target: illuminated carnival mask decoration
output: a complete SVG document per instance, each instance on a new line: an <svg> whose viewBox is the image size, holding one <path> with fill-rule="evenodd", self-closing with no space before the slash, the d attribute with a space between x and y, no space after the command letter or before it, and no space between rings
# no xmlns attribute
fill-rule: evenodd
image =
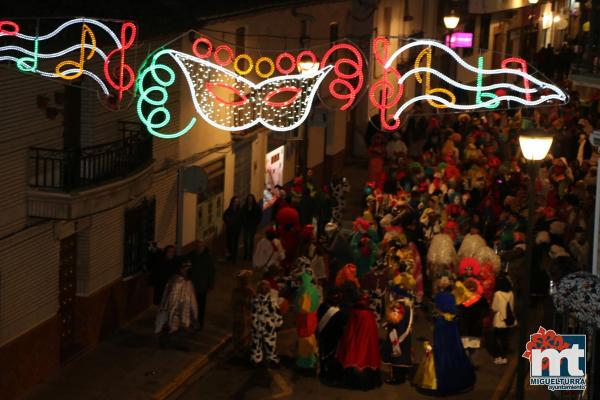
<svg viewBox="0 0 600 400"><path fill-rule="evenodd" d="M123 92L130 90L135 82L135 74L132 67L126 61L126 51L134 45L137 33L137 26L131 22L124 22L120 24L120 31L119 36L106 24L97 20L85 18L77 18L65 22L49 33L41 35L36 34L32 36L20 32L20 25L13 21L7 20L0 20L0 61L13 61L21 72L34 73L49 78L56 78L72 81L82 76L89 77L95 81L104 95L109 96L111 92L115 93L118 101L122 100ZM75 28L79 28L81 33L81 39L79 44L75 44L55 52L43 52L44 48L53 48L55 43L50 43L50 39L56 38L55 42ZM31 43L31 50L17 45L22 41ZM108 38L108 46L101 48L98 41L105 43ZM36 31L40 30L38 24Z"/></svg>
<svg viewBox="0 0 600 400"><path fill-rule="evenodd" d="M346 44L336 44L327 51L319 64L313 51L304 50L295 57L287 52L281 53L274 61L268 57L260 57L255 64L248 54L240 54L234 58L233 51L228 45L220 45L213 50L211 41L201 36L192 47L193 55L170 49L163 49L149 57L140 70L137 83L138 97L138 115L151 134L163 138L174 138L185 134L195 125L197 118L193 117L184 128L176 132L169 133L162 130L170 123L171 115L166 105L169 95L167 89L175 83L175 72L165 61L166 56L176 63L185 78L196 113L207 123L219 129L230 131L242 131L259 124L273 131L290 131L301 125L309 115L311 106L320 86L328 74L333 71L335 77L330 81L329 90L332 97L346 102L339 108L343 110L352 105L363 84L362 66L362 54L353 46ZM346 50L354 55L357 61L342 57L332 64L327 63L331 54L340 49ZM258 77L267 78L256 84L243 77L254 69ZM354 72L341 72L340 68L344 63L353 68ZM247 66L241 69L239 60L245 60ZM199 43L207 47L203 53L198 48ZM234 71L224 68L232 63ZM287 75L296 70L297 65L300 73ZM281 76L272 77L276 70ZM283 60L287 60L288 67L283 66ZM347 80L357 78L353 84ZM311 64L310 68L305 68L304 64ZM302 61L308 57L311 62ZM207 60L212 54L213 60ZM338 90L340 86L345 90Z"/></svg>

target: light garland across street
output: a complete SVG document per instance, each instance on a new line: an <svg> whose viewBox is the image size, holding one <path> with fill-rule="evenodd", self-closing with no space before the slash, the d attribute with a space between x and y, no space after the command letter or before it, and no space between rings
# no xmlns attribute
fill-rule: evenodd
<svg viewBox="0 0 600 400"><path fill-rule="evenodd" d="M110 28L112 21L106 23L88 18L75 18L61 24L50 33L40 34L38 22L35 35L22 33L20 24L11 20L0 20L0 61L13 61L19 71L72 82L84 75L97 82L100 92L121 102L125 91L136 97L138 117L152 135L163 138L175 138L190 131L199 118L216 128L228 131L240 131L259 125L274 131L287 131L295 129L307 119L315 98L321 90L329 90L329 98L319 97L321 101L335 103L336 108L343 111L351 108L366 85L366 61L362 52L351 43L335 43L325 50L321 58L311 49L303 49L296 54L284 51L272 57L262 55L255 60L249 53L236 54L229 44L214 45L211 39L202 36L192 41L191 54L164 47L150 54L137 72L128 62L128 51L135 46L138 27L132 22L118 22L121 31ZM497 108L503 101L534 107L552 102L567 102L567 95L560 88L529 73L527 62L517 57L504 58L499 68L484 69L484 56L477 57L477 66L470 65L448 46L434 40L422 39L411 41L390 54L390 41L384 37L374 37L373 42L374 65L382 67L382 74L367 88L368 99L379 113L381 129L391 131L399 127L401 114L417 102L426 102L433 108L465 111ZM196 115L181 129L170 133L171 115L167 107L169 91L180 76L189 91ZM460 82L433 67L434 51L446 54L470 75L475 85ZM66 29L80 29L80 44L66 44L60 51L44 52L54 37L57 42ZM408 98L404 87L412 78L423 94ZM416 58L407 64L397 62L407 51L414 48L421 48ZM501 82L484 84L484 79L490 76L501 77ZM103 68L97 71L92 64L93 59L100 61ZM458 91L473 92L471 96L460 96ZM410 69L402 71L399 65L411 65ZM447 87L433 87L443 82Z"/></svg>

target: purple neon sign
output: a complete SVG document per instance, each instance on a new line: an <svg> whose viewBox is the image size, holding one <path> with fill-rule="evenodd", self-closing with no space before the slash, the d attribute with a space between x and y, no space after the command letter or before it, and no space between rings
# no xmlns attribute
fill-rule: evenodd
<svg viewBox="0 0 600 400"><path fill-rule="evenodd" d="M455 32L449 35L446 35L445 44L451 48L469 48L473 46L473 33L463 32Z"/></svg>

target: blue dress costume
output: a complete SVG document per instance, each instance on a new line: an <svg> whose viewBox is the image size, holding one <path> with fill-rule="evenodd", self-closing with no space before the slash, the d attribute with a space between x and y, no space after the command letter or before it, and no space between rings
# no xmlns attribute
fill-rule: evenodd
<svg viewBox="0 0 600 400"><path fill-rule="evenodd" d="M433 349L435 368L437 383L437 392L442 395L447 395L459 393L471 388L474 384L476 379L473 367L464 350L455 318L457 310L454 297L451 293L445 292L439 292L435 298L435 304L439 315L436 316L434 330L434 344Z"/></svg>

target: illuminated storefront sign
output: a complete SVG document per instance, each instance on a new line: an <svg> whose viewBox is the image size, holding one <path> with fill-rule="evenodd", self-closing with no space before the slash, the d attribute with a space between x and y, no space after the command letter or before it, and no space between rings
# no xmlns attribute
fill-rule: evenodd
<svg viewBox="0 0 600 400"><path fill-rule="evenodd" d="M473 33L463 32L455 32L451 34L445 36L445 43L447 47L454 48L471 48L473 45Z"/></svg>

